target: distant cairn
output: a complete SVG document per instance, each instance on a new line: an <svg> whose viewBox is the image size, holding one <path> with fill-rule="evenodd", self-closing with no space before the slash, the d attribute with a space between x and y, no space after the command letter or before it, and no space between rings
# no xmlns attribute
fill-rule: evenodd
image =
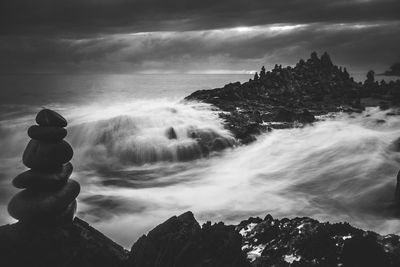
<svg viewBox="0 0 400 267"><path fill-rule="evenodd" d="M36 115L36 121L38 125L31 126L28 130L28 135L32 138L28 144L23 154L23 162L30 170L23 172L13 179L13 185L24 190L16 194L11 200L8 206L8 211L11 216L23 223L35 225L50 225L57 226L72 222L77 207L76 198L80 191L80 186L78 182L68 178L72 175L73 167L69 161L73 158L73 149L67 142L63 140L67 134L66 126L68 125L66 119L56 112L49 109L43 109Z"/></svg>

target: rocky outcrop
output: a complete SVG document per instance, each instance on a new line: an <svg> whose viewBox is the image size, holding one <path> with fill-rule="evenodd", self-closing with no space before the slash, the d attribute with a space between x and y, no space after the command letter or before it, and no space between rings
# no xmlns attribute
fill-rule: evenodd
<svg viewBox="0 0 400 267"><path fill-rule="evenodd" d="M400 266L400 237L395 235L382 236L376 233L355 228L346 223L338 223L334 224L326 223L321 223L308 217L289 219L274 220L272 216L268 215L263 219L259 218L251 218L240 223L236 228L243 237L243 249L247 254L252 266L349 266L361 266L365 267L388 266Z"/></svg>
<svg viewBox="0 0 400 267"><path fill-rule="evenodd" d="M217 267L233 267L250 266L245 255L241 250L241 237L235 230L234 226L227 226L222 223L211 225L211 223L206 223L201 228L191 212L187 212L177 217L175 216L153 229L148 234L141 237L132 247L128 263L129 266L136 267L198 267L202 266Z"/></svg>
<svg viewBox="0 0 400 267"><path fill-rule="evenodd" d="M270 214L263 218L250 218L234 226L221 223L213 224L207 222L201 227L190 211L179 216L172 217L137 240L130 251L130 253L78 218L74 219L73 223L49 229L34 227L19 223L0 227L0 263L6 267L38 266L45 267L49 266L126 267L178 266L193 267L242 267L297 266L336 266L353 267L357 266L370 267L380 266L385 267L400 266L400 237L395 235L382 236L376 233L355 228L346 223L322 223L307 217L288 219L274 219Z"/></svg>
<svg viewBox="0 0 400 267"><path fill-rule="evenodd" d="M400 81L387 83L383 81L379 83L374 80L374 74L366 80L364 84L355 82L346 69L333 64L329 55L325 52L320 58L314 51L308 60L300 60L295 67L288 66L284 68L280 65L276 65L271 71L265 71L264 67L254 78L242 84L238 82L228 84L221 88L197 91L184 99L191 101L199 101L209 103L224 111L219 116L225 120L225 127L231 131L243 144L253 141L258 133L267 131L273 128L284 128L297 127L315 121L315 115L341 111L350 112L361 112L364 108L362 98L376 98L378 105L386 106L400 104Z"/></svg>
<svg viewBox="0 0 400 267"><path fill-rule="evenodd" d="M20 222L15 224L2 226L0 228L0 266L11 267L23 267L27 266L48 267L75 267L79 266L90 267L104 267L123 266L128 255L127 251L78 218L75 218L72 223L50 228L46 227L31 226Z"/></svg>
<svg viewBox="0 0 400 267"><path fill-rule="evenodd" d="M400 76L400 62L396 63L395 62L392 66L391 64L390 70L385 71L382 75L391 76Z"/></svg>

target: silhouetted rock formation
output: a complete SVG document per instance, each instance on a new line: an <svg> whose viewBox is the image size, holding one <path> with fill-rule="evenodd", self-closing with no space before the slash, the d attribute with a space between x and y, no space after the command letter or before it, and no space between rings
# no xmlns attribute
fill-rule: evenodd
<svg viewBox="0 0 400 267"><path fill-rule="evenodd" d="M173 217L161 224L139 239L132 247L128 265L134 267L187 267L191 266L228 267L236 267L249 266L245 255L241 250L241 237L235 230L233 226L226 226L222 223L211 225L211 223L204 224L202 228L195 219L190 211L177 217Z"/></svg>
<svg viewBox="0 0 400 267"><path fill-rule="evenodd" d="M47 267L56 267L60 266L67 267L115 267L122 266L127 258L128 254L122 247L116 244L82 220L75 218L72 223L50 228L34 227L26 224L18 223L0 227L0 265L6 267L24 267L28 266Z"/></svg>
<svg viewBox="0 0 400 267"><path fill-rule="evenodd" d="M73 169L72 164L68 162L72 159L73 153L72 147L63 139L67 134L66 128L67 122L60 114L48 109L43 109L37 114L36 121L39 125L31 126L28 131L28 135L32 138L25 149L23 156L23 163L31 169L17 176L13 181L13 185L18 188L23 188L24 190L16 194L11 200L8 206L8 210L11 216L17 219L22 223L33 225L42 226L43 224L56 226L60 224L71 223L73 219L77 206L75 199L78 195L80 191L80 187L79 183L69 178Z"/></svg>
<svg viewBox="0 0 400 267"><path fill-rule="evenodd" d="M264 219L258 218L251 218L240 223L236 228L243 237L243 249L248 255L252 266L329 266L361 266L365 267L388 266L400 266L400 240L399 236L393 235L382 236L373 232L367 232L353 227L346 223L338 223L334 224L322 223L307 217L290 219L274 219L268 214Z"/></svg>
<svg viewBox="0 0 400 267"><path fill-rule="evenodd" d="M1 266L14 267L31 266L52 267L56 266L71 267L76 266L95 267L173 267L242 267L297 266L342 266L346 267L361 266L366 267L387 266L391 267L400 266L400 237L396 235L382 236L373 232L360 230L345 223L321 223L308 217L278 220L269 215L264 218L250 218L235 226L219 223L212 225L209 221L201 227L190 212L172 217L137 240L130 253L78 218L75 218L72 224L65 224L56 228L33 228L28 225L19 223L0 227L0 258Z"/></svg>
<svg viewBox="0 0 400 267"><path fill-rule="evenodd" d="M390 68L390 70L384 72L383 75L392 76L400 76L400 62L396 63L394 63Z"/></svg>
<svg viewBox="0 0 400 267"><path fill-rule="evenodd" d="M386 106L400 103L400 81L386 83L384 82L379 83L375 81L373 72L368 73L368 77L364 84L355 82L346 69L333 64L329 55L325 52L320 59L315 51L307 61L301 60L294 67L283 68L277 64L273 70L265 72L265 68L261 68L260 75L256 74L254 79L244 83L231 83L217 89L197 91L184 99L206 102L216 106L226 112L219 114L226 122L225 126L243 143L251 142L256 134L274 128L287 128L313 122L314 115L319 115L337 111L358 112L362 111L364 107L361 103L363 98L378 98L379 105Z"/></svg>

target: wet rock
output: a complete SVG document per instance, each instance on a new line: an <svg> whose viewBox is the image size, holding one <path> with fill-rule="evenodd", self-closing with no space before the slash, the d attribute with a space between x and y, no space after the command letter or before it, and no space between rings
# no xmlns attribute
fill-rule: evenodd
<svg viewBox="0 0 400 267"><path fill-rule="evenodd" d="M174 128L172 127L171 127L167 129L166 134L167 138L171 140L172 139L177 139L177 135Z"/></svg>
<svg viewBox="0 0 400 267"><path fill-rule="evenodd" d="M228 147L225 140L221 138L216 138L218 139L215 139L212 145L212 146L211 150L214 151L219 151L223 150L227 147Z"/></svg>
<svg viewBox="0 0 400 267"><path fill-rule="evenodd" d="M279 122L292 122L296 120L297 118L297 114L292 111L288 110L284 108L280 108L276 115L275 114L274 121Z"/></svg>
<svg viewBox="0 0 400 267"><path fill-rule="evenodd" d="M59 127L43 126L32 125L28 130L28 136L36 140L48 142L55 142L60 141L65 138L67 134L67 130L63 128Z"/></svg>
<svg viewBox="0 0 400 267"><path fill-rule="evenodd" d="M307 123L312 123L316 121L315 117L309 110L305 109L304 109L302 113L298 115L298 118L300 122Z"/></svg>
<svg viewBox="0 0 400 267"><path fill-rule="evenodd" d="M25 189L24 188L34 189L38 191L44 191L58 189L66 183L68 179L71 175L73 170L73 167L71 163L66 163L61 168L50 172L30 170L23 172L13 179L13 185L17 188Z"/></svg>
<svg viewBox="0 0 400 267"><path fill-rule="evenodd" d="M56 168L58 168L72 159L73 155L73 151L71 146L64 140L56 143L45 143L32 139L28 144L24 152L23 157L23 161L24 165L30 168L41 170L53 170Z"/></svg>
<svg viewBox="0 0 400 267"><path fill-rule="evenodd" d="M397 175L396 183L395 198L398 205L400 205L400 170Z"/></svg>
<svg viewBox="0 0 400 267"><path fill-rule="evenodd" d="M268 215L263 219L257 218L251 218L240 223L235 229L243 236L242 243L243 251L247 253L252 266L262 267L273 266L305 266L309 267L316 266L394 266L399 266L400 260L400 237L392 235L388 236L381 236L373 232L365 231L355 228L346 223L322 223L307 217L297 217L292 219L284 218L280 220Z"/></svg>
<svg viewBox="0 0 400 267"><path fill-rule="evenodd" d="M52 217L56 217L63 213L68 206L73 202L80 192L80 187L79 183L71 179L65 185L57 191L51 192L42 192L26 189L16 194L11 200L8 206L9 214L16 219L26 221L34 221L51 219Z"/></svg>
<svg viewBox="0 0 400 267"><path fill-rule="evenodd" d="M36 122L41 126L46 126L61 127L65 127L67 126L67 122L65 118L58 113L52 110L48 109L43 109L37 114L36 118Z"/></svg>

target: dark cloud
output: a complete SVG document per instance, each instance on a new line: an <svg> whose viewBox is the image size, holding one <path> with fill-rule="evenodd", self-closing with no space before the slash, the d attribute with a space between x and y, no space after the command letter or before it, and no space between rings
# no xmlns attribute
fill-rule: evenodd
<svg viewBox="0 0 400 267"><path fill-rule="evenodd" d="M400 2L396 0L292 0L285 1L279 0L222 0L218 1L212 0L193 1L183 0L45 0L26 1L22 0L2 0L0 4L0 33L7 34L48 34L77 36L81 34L92 34L122 32L155 31L166 30L197 30L229 27L243 25L260 25L274 23L344 22L395 20L400 20Z"/></svg>
<svg viewBox="0 0 400 267"><path fill-rule="evenodd" d="M276 63L293 64L300 57L306 57L313 50L330 52L342 64L351 65L355 68L368 67L385 68L399 58L400 0L289 0L285 1L245 0L198 1L178 0L38 0L34 1L16 0L2 0L0 4L0 73L29 72L106 72L193 71L215 69L238 70L253 70L263 64L272 65ZM240 26L251 26L250 30L234 29Z"/></svg>
<svg viewBox="0 0 400 267"><path fill-rule="evenodd" d="M262 65L272 66L276 63L293 64L301 57L307 57L311 51L329 51L338 63L358 69L378 68L383 70L396 59L400 59L400 53L397 48L400 43L400 22L386 22L384 23L366 23L334 24L318 23L295 25L267 25L248 28L238 28L219 30L176 32L158 32L138 34L116 34L84 39L68 39L29 37L9 37L0 39L0 68L1 72L13 72L34 70L38 72L134 72L153 71L200 71L209 69L246 70L258 69Z"/></svg>

